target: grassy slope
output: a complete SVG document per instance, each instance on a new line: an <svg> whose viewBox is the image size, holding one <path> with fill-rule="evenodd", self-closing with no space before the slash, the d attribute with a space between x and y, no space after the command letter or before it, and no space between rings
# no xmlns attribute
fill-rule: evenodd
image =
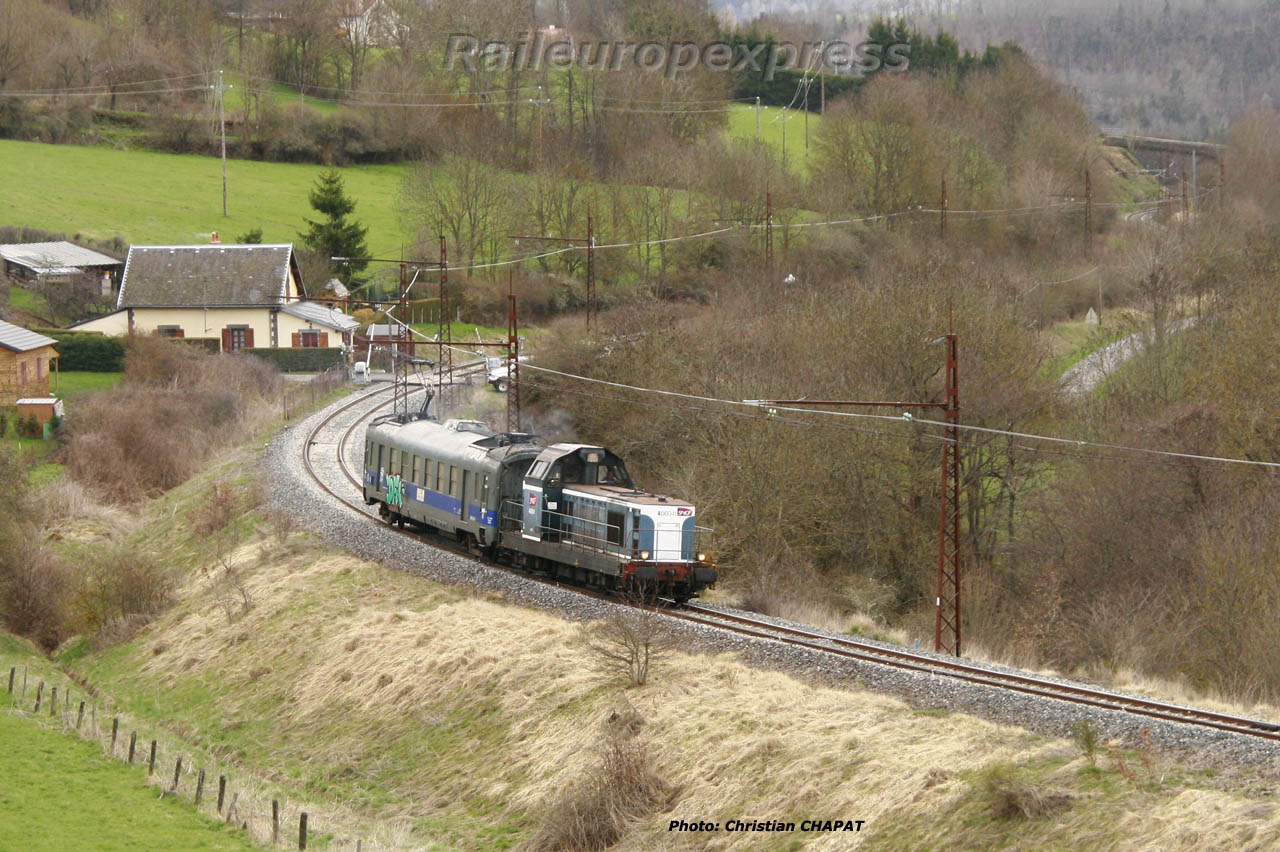
<svg viewBox="0 0 1280 852"><path fill-rule="evenodd" d="M715 834L716 849L868 848L1060 849L1087 839L1146 849L1152 836L1166 849L1236 848L1242 831L1263 839L1280 836L1280 816L1236 793L1215 791L1207 777L1158 763L1155 777L1126 780L1112 768L1088 769L1069 744L941 711L915 712L900 701L855 689L838 691L747 668L728 656L675 655L658 667L649 685L626 690L613 676L597 673L575 627L549 615L476 597L349 557L297 534L284 541L254 533L254 517L240 521L245 543L235 556L255 606L245 617L229 622L202 573L202 546L186 533L184 515L217 478L245 483L254 478L255 451L244 450L152 505L131 543L156 550L184 579L180 603L131 641L97 653L80 646L63 658L137 718L199 742L199 747L316 800L341 802L367 818L412 825L415 837L449 849L502 849L528 834L548 805L596 759L611 714L633 706L657 767L680 791L672 811L636 821L617 849L705 849L709 835L666 833L668 818L850 818L870 821L861 836ZM1011 760L1017 776L1042 791L1070 796L1065 811L1029 820L995 820L980 781L984 765ZM1219 830L1202 831L1206 818Z"/></svg>
<svg viewBox="0 0 1280 852"><path fill-rule="evenodd" d="M115 850L254 850L243 834L201 816L172 798L157 803L154 789L144 783L144 772L107 759L97 745L59 733L15 711L0 714L0 794L0 848L41 852L72 849ZM33 648L0 633L0 653L11 663L31 663L30 692L44 672Z"/></svg>
<svg viewBox="0 0 1280 852"><path fill-rule="evenodd" d="M762 142L774 148L777 155L782 156L785 129L785 149L787 165L803 174L807 173L805 145L804 114L798 110L784 110L779 107L760 107L760 137ZM737 104L728 113L728 133L731 137L752 140L756 139L756 108L749 104ZM811 147L823 117L812 112L808 117Z"/></svg>
<svg viewBox="0 0 1280 852"><path fill-rule="evenodd" d="M206 243L215 229L226 242L254 227L262 227L266 242L296 242L309 214L308 194L322 166L234 160L228 162L229 217L221 216L221 169L217 158L0 140L0 181L6 188L4 224L24 225L99 238L122 237L131 242L162 244ZM357 202L355 217L369 228L368 244L373 253L399 252L403 239L398 219L396 198L405 169L403 165L355 166L342 170L348 194Z"/></svg>

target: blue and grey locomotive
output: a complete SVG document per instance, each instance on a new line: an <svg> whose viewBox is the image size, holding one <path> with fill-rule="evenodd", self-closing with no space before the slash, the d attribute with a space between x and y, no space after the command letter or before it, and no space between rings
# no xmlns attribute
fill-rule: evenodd
<svg viewBox="0 0 1280 852"><path fill-rule="evenodd" d="M561 443L542 447L531 435L495 433L480 421L382 419L367 427L362 491L367 505L378 505L381 518L391 523L412 522L451 536L499 562L612 591L626 590L687 600L715 582L713 558L699 546L707 529L696 526L694 506L637 489L621 458L601 446Z"/></svg>

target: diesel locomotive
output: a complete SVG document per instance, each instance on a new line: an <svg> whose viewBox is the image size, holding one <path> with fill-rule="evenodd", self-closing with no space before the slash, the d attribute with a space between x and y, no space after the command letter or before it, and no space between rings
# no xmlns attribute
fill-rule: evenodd
<svg viewBox="0 0 1280 852"><path fill-rule="evenodd" d="M402 526L409 522L454 538L496 562L608 591L668 597L683 602L716 581L714 559L703 547L708 530L696 525L693 505L637 489L622 459L604 447L573 443L539 444L531 434L497 433L478 420L377 419L366 429L362 488L366 505L377 505L382 520Z"/></svg>

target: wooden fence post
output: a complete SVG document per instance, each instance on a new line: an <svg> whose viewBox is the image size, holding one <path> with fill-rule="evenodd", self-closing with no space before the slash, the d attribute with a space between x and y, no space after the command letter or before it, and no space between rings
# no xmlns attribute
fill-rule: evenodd
<svg viewBox="0 0 1280 852"><path fill-rule="evenodd" d="M299 831L298 846L299 850L306 850L307 846L307 830L308 816L306 812L301 812L299 822Z"/></svg>
<svg viewBox="0 0 1280 852"><path fill-rule="evenodd" d="M276 799L272 799L272 845L278 844L279 840L279 801Z"/></svg>
<svg viewBox="0 0 1280 852"><path fill-rule="evenodd" d="M43 694L44 682L40 681L38 685L36 700L34 709L34 713L39 713L41 707Z"/></svg>
<svg viewBox="0 0 1280 852"><path fill-rule="evenodd" d="M119 719L118 716L113 718L112 724L111 747L111 755L114 760L117 740ZM129 761L132 762L132 757Z"/></svg>
<svg viewBox="0 0 1280 852"><path fill-rule="evenodd" d="M229 824L232 820L232 816L238 800L238 792L233 794L231 801L228 805L226 812L226 820Z"/></svg>
<svg viewBox="0 0 1280 852"><path fill-rule="evenodd" d="M150 745L150 752L148 764L149 768L148 773L148 777L154 774L155 763L157 750L157 741L153 739Z"/></svg>
<svg viewBox="0 0 1280 852"><path fill-rule="evenodd" d="M179 783L182 764L182 757L178 756L176 760L172 785L171 789L172 793L177 791Z"/></svg>
<svg viewBox="0 0 1280 852"><path fill-rule="evenodd" d="M136 731L131 732L128 755L128 762L131 766L134 762L136 743Z"/></svg>
<svg viewBox="0 0 1280 852"><path fill-rule="evenodd" d="M16 673L16 666L12 666L10 670L8 684L8 690L9 694L13 695Z"/></svg>
<svg viewBox="0 0 1280 852"><path fill-rule="evenodd" d="M55 715L56 711L56 702L57 704L58 691L56 686L51 686L50 715L51 716Z"/></svg>
<svg viewBox="0 0 1280 852"><path fill-rule="evenodd" d="M25 695L27 690L28 670L26 666L24 666L24 671L22 689L21 697L25 700Z"/></svg>
<svg viewBox="0 0 1280 852"><path fill-rule="evenodd" d="M80 730L83 719L85 707L85 701L79 701L79 706L76 723L76 731Z"/></svg>
<svg viewBox="0 0 1280 852"><path fill-rule="evenodd" d="M222 814L227 780L225 775L220 775L219 780L219 788L217 800L217 813Z"/></svg>
<svg viewBox="0 0 1280 852"><path fill-rule="evenodd" d="M198 773L197 784L195 796L195 805L198 809L202 799L205 776L205 769L200 769Z"/></svg>

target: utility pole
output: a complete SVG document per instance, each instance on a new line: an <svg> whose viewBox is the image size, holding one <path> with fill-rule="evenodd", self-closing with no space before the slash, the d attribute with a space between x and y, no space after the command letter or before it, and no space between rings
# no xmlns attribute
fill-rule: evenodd
<svg viewBox="0 0 1280 852"><path fill-rule="evenodd" d="M773 220L772 210L771 193L766 191L766 210L765 219L766 241L765 252L766 268L771 278L774 278L774 253Z"/></svg>
<svg viewBox="0 0 1280 852"><path fill-rule="evenodd" d="M960 467L957 334L951 333L934 342L945 342L944 377L944 401L928 403L896 401L891 402L805 399L793 400L743 400L761 407L776 406L853 407L942 410L945 422L942 447L935 631L935 652L961 656L961 556Z"/></svg>
<svg viewBox="0 0 1280 852"><path fill-rule="evenodd" d="M438 413L447 405L452 405L453 359L451 328L452 312L449 302L447 283L447 253L445 237L442 233L439 238L440 259L438 264L440 272L439 283L439 306L437 339L438 349L437 371L440 385L440 401L437 407ZM446 386L450 387L449 392L445 391Z"/></svg>
<svg viewBox="0 0 1280 852"><path fill-rule="evenodd" d="M518 320L516 298L514 294L513 275L509 279L509 303L507 353L508 370L507 405L507 433L517 433L521 431L520 416L519 347Z"/></svg>
<svg viewBox="0 0 1280 852"><path fill-rule="evenodd" d="M758 149L761 143L761 100L760 96L756 96L755 108L756 130L755 136L757 148Z"/></svg>
<svg viewBox="0 0 1280 852"><path fill-rule="evenodd" d="M1086 243L1087 245L1091 239L1092 233L1093 196L1091 182L1091 169L1085 168L1085 199L1084 222L1084 228Z"/></svg>
<svg viewBox="0 0 1280 852"><path fill-rule="evenodd" d="M586 324L589 332L594 322L598 325L598 302L596 290L595 271L595 239L593 219L592 213L588 213L587 238L586 294L587 306Z"/></svg>
<svg viewBox="0 0 1280 852"><path fill-rule="evenodd" d="M223 70L219 69L218 74L218 102L221 145L222 191L222 214L225 218L228 214L227 205L227 171L225 125L224 100Z"/></svg>
<svg viewBox="0 0 1280 852"><path fill-rule="evenodd" d="M941 190L939 206L939 216L940 236L941 240L945 242L947 234L947 208L948 204L946 180L944 174L941 179Z"/></svg>
<svg viewBox="0 0 1280 852"><path fill-rule="evenodd" d="M1192 165L1191 196L1191 203L1198 206L1198 150L1193 148L1192 151Z"/></svg>
<svg viewBox="0 0 1280 852"><path fill-rule="evenodd" d="M810 79L806 76L804 88L804 127L805 149L806 155L809 149L809 124L808 120L809 110L809 92L811 83Z"/></svg>
<svg viewBox="0 0 1280 852"><path fill-rule="evenodd" d="M1226 192L1225 159L1219 153L1219 163L1218 200L1218 209L1220 215L1224 208L1224 201Z"/></svg>

